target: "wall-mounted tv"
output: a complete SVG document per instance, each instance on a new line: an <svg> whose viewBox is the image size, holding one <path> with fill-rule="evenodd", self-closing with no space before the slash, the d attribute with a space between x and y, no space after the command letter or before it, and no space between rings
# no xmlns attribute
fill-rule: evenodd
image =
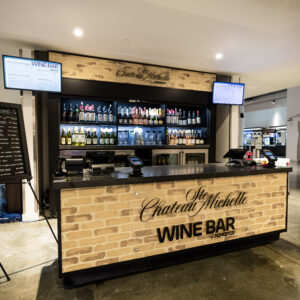
<svg viewBox="0 0 300 300"><path fill-rule="evenodd" d="M241 83L216 82L214 82L213 85L213 94L212 103L215 104L238 105L243 105L244 93L245 84Z"/></svg>
<svg viewBox="0 0 300 300"><path fill-rule="evenodd" d="M4 55L3 56L4 87L7 89L28 90L33 91L39 91L52 92L61 93L61 79L62 67L61 63L23 58Z"/></svg>

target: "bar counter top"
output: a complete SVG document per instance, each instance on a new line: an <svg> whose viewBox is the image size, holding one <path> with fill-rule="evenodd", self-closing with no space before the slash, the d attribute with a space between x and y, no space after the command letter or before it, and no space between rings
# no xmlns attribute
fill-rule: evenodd
<svg viewBox="0 0 300 300"><path fill-rule="evenodd" d="M111 174L95 176L89 174L81 176L75 176L55 177L52 182L52 189L60 190L61 189L78 188L100 186L122 185L126 184L145 183L169 181L174 181L211 178L226 177L245 176L263 174L278 173L291 172L293 168L287 167L268 168L260 166L248 167L231 167L221 163L211 163L209 164L186 165L182 166L147 166L142 169L143 176L139 177L130 177L131 168L127 167L118 168Z"/></svg>

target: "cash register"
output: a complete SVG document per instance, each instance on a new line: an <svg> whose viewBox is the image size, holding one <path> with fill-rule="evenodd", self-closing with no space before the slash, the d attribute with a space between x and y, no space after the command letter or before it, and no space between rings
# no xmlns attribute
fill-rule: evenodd
<svg viewBox="0 0 300 300"><path fill-rule="evenodd" d="M224 158L229 158L229 160L227 163L228 166L245 167L252 166L256 166L256 162L253 160L246 160L244 157L247 151L247 150L239 148L235 149L230 149L224 156Z"/></svg>
<svg viewBox="0 0 300 300"><path fill-rule="evenodd" d="M87 151L86 154L86 161L88 162L90 169L91 174L93 175L97 175L106 174L114 172L114 165L113 161L114 157L114 152L112 151Z"/></svg>

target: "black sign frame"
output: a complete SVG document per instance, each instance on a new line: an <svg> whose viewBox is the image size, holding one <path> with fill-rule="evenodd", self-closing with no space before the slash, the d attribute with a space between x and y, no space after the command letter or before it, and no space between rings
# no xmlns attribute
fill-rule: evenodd
<svg viewBox="0 0 300 300"><path fill-rule="evenodd" d="M17 112L18 123L20 136L19 135L21 147L23 159L24 170L24 174L13 175L5 176L1 176L0 178L0 182L1 184L10 183L16 183L20 182L24 179L27 179L29 182L32 178L28 150L24 123L22 106L21 104L17 104L2 102L0 102L0 109L2 108L6 108L15 109Z"/></svg>

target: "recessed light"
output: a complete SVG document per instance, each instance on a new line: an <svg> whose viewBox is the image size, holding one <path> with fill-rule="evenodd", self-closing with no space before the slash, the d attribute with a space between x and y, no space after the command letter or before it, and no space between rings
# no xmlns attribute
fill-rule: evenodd
<svg viewBox="0 0 300 300"><path fill-rule="evenodd" d="M78 28L75 28L73 32L76 37L80 37L84 34L83 33L82 29Z"/></svg>
<svg viewBox="0 0 300 300"><path fill-rule="evenodd" d="M216 60L217 58L218 60L223 58L223 54L221 53L217 53L215 56Z"/></svg>

